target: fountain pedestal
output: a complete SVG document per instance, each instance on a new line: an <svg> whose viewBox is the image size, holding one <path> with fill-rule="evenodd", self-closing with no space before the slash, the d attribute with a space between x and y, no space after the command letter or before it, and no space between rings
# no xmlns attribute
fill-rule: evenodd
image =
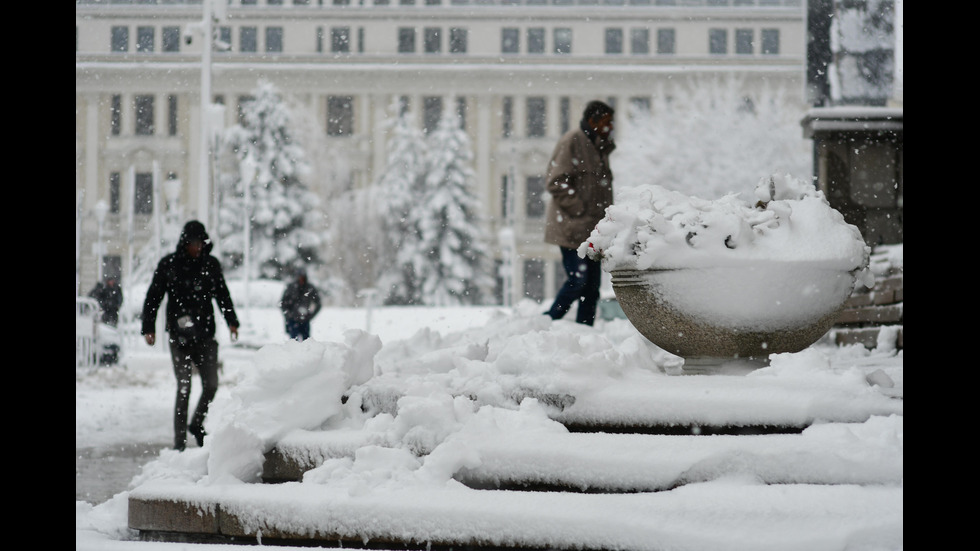
<svg viewBox="0 0 980 551"><path fill-rule="evenodd" d="M768 365L769 354L799 352L817 341L833 327L853 286L855 277L851 272L821 268L805 262L793 263L762 263L751 265L710 268L662 270L611 270L613 289L626 316L643 336L666 351L685 358L684 372L746 371Z"/></svg>

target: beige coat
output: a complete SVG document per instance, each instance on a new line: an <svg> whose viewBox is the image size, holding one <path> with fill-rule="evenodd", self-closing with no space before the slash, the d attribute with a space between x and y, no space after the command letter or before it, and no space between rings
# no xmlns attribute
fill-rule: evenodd
<svg viewBox="0 0 980 551"><path fill-rule="evenodd" d="M605 209L613 202L612 174L609 164L608 156L615 147L610 141L601 153L581 128L575 128L564 134L555 147L546 177L546 188L552 198L548 205L546 219L545 242L576 250L586 240L596 225L605 216Z"/></svg>

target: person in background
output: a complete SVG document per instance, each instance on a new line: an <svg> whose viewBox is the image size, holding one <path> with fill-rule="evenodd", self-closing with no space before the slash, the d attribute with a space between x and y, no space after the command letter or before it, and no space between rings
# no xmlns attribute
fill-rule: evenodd
<svg viewBox="0 0 980 551"><path fill-rule="evenodd" d="M591 101L585 107L579 127L571 129L561 137L555 148L547 169L546 188L552 198L548 205L545 233L545 242L559 246L567 278L546 314L558 320L570 310L573 303L578 302L576 322L593 326L595 319L601 281L601 266L599 261L579 257L577 250L605 214L605 209L613 203L612 173L609 162L609 154L616 148L612 137L614 109L601 101Z"/></svg>
<svg viewBox="0 0 980 551"><path fill-rule="evenodd" d="M123 300L123 294L115 276L106 276L104 282L97 283L93 289L89 292L89 297L95 299L98 303L102 312L102 322L113 327L117 326L118 322L118 316Z"/></svg>
<svg viewBox="0 0 980 551"><path fill-rule="evenodd" d="M218 389L218 344L214 338L216 325L212 301L216 301L229 328L232 342L237 340L239 324L219 260L210 254L213 246L203 224L196 220L185 223L175 252L161 259L156 268L143 305L141 331L148 345L154 346L156 317L163 298L167 294L166 327L177 386L174 420L175 437L174 450L185 450L188 430L195 438L198 446L203 446L205 433L203 424L210 404ZM192 373L195 366L201 378L202 391L191 421L188 426L188 412Z"/></svg>
<svg viewBox="0 0 980 551"><path fill-rule="evenodd" d="M317 289L308 282L307 273L300 268L295 275L295 280L287 286L281 298L279 305L285 320L285 329L290 339L301 341L310 339L310 323L312 319L321 309L321 301Z"/></svg>

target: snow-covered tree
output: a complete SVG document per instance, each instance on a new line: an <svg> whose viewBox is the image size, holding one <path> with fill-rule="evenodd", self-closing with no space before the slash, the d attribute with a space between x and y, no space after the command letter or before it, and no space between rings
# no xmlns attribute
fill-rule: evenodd
<svg viewBox="0 0 980 551"><path fill-rule="evenodd" d="M224 260L232 270L244 268L245 246L249 247L249 275L278 280L297 268L307 269L319 263L318 250L321 242L311 220L319 204L318 198L302 181L310 169L303 147L293 139L291 132L292 116L279 90L270 82L260 81L253 94L253 99L242 104L242 122L224 132L223 143L228 153L234 156L237 171L227 174L219 211L219 226ZM250 212L251 230L247 241L244 234L246 211Z"/></svg>
<svg viewBox="0 0 980 551"><path fill-rule="evenodd" d="M703 77L665 86L655 91L650 109L635 109L617 116L622 130L617 149L611 158L617 189L642 184L655 184L690 195L711 199L730 193L750 193L760 178L776 173L788 173L807 180L811 174L812 142L804 138L799 122L803 116L805 107L789 100L790 95L784 90L776 87L748 90L743 79L735 77Z"/></svg>
<svg viewBox="0 0 980 551"><path fill-rule="evenodd" d="M398 256L400 265L411 261L422 304L437 306L480 304L493 283L486 254L487 241L477 198L474 192L475 178L472 166L473 154L470 142L455 111L446 112L437 127L428 137L428 156L422 197L411 212L409 221L416 233L404 242Z"/></svg>
<svg viewBox="0 0 980 551"><path fill-rule="evenodd" d="M382 258L395 260L384 264L377 285L385 297L385 303L403 305L420 303L420 292L412 257L398 253L406 248L412 248L419 240L419 230L412 220L413 209L421 205L424 191L427 149L425 136L411 121L411 111L403 111L397 104L392 107L397 114L392 120L386 153L386 166L375 183L377 201L377 211L381 221L384 233L381 249Z"/></svg>

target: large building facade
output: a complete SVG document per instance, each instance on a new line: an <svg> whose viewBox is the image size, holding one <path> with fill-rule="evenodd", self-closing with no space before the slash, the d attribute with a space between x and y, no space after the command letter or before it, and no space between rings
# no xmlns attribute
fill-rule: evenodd
<svg viewBox="0 0 980 551"><path fill-rule="evenodd" d="M457 109L473 145L477 188L492 241L490 254L504 267L497 297L508 303L524 297L548 299L563 279L556 247L543 244L544 171L555 142L564 131L578 123L583 105L596 98L612 103L622 118L631 106L647 106L658 84L704 75L738 74L761 86L777 83L797 92L803 111L806 21L802 0L215 0L217 7L200 0L81 0L76 3L76 293L84 293L103 273L117 273L124 278L144 274L160 236L160 217L177 203L183 217L214 221L213 170L208 169L208 123L213 131L236 124L240 104L264 78L298 101L320 134L317 144L344 163L309 179L329 202L329 189L369 187L385 164L385 129L394 104L409 107L421 128L433 128L444 109ZM201 33L208 8L213 11L215 44L209 52ZM515 251L498 241L499 235L515 235ZM327 156L326 151L309 151L310 157Z"/></svg>

